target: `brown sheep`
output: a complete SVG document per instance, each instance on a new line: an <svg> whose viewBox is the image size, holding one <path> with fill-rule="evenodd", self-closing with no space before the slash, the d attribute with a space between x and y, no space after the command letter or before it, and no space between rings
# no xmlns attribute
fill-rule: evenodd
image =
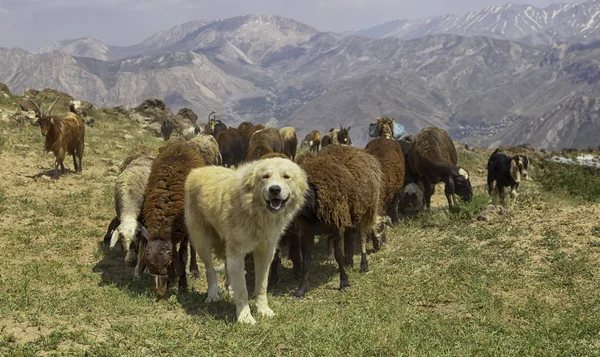
<svg viewBox="0 0 600 357"><path fill-rule="evenodd" d="M290 159L287 155L280 153L275 153L271 152L264 155L259 159L263 160L261 159L275 158L279 158Z"/></svg>
<svg viewBox="0 0 600 357"><path fill-rule="evenodd" d="M265 128L264 125L260 124L255 125L249 122L242 122L238 127L238 129L242 130L248 138L248 140L250 139L253 133L257 131Z"/></svg>
<svg viewBox="0 0 600 357"><path fill-rule="evenodd" d="M365 147L365 151L377 158L381 166L382 174L382 182L380 196L380 215L386 215L391 218L391 221L395 226L399 221L398 207L404 185L405 169L405 158L400 144L396 140L380 137L370 141Z"/></svg>
<svg viewBox="0 0 600 357"><path fill-rule="evenodd" d="M352 257L348 255L344 246L345 242L353 242L358 234L361 239L361 271L368 271L366 255L365 234L376 227L379 204L379 195L372 192L381 192L381 170L379 162L371 155L360 149L335 144L330 149L321 151L318 155L302 155L297 158L298 163L308 175L309 189L304 207L295 219L300 236L302 257L301 268L302 279L296 297L304 297L307 286L308 270L311 263L315 235L332 235L335 246L335 256L340 272L340 290L350 285L344 268L345 265L351 265ZM299 273L300 262L295 261L294 268ZM290 247L290 257L298 256L292 253Z"/></svg>
<svg viewBox="0 0 600 357"><path fill-rule="evenodd" d="M444 182L445 186L445 192L448 202L449 208L453 209L457 203L454 197L455 192L465 200L470 200L472 197L472 188L467 171L457 165L457 154L455 146L447 132L442 129L435 127L428 127L421 130L412 140L412 144L408 156L408 165L412 173L416 174L416 180L422 182L424 187L424 197L426 208L430 208L431 197L434 193L435 185L440 182Z"/></svg>
<svg viewBox="0 0 600 357"><path fill-rule="evenodd" d="M330 129L328 133L322 138L321 143L321 148L325 148L327 146L332 144L337 145L344 145L351 146L352 142L349 133L351 127L345 128L340 126L340 129Z"/></svg>
<svg viewBox="0 0 600 357"><path fill-rule="evenodd" d="M318 152L321 141L321 135L319 131L318 130L314 130L312 131L306 135L301 144L301 148L302 147L308 146L310 151L314 152Z"/></svg>
<svg viewBox="0 0 600 357"><path fill-rule="evenodd" d="M228 167L237 166L245 160L249 141L245 134L240 130L236 128L228 128L221 132L215 137L218 144L222 159L223 166Z"/></svg>
<svg viewBox="0 0 600 357"><path fill-rule="evenodd" d="M293 160L295 159L298 142L295 128L291 127L284 127L279 130L282 139L284 144L283 153Z"/></svg>
<svg viewBox="0 0 600 357"><path fill-rule="evenodd" d="M278 130L274 128L265 128L254 133L250 139L247 152L246 159L247 162L258 160L266 154L274 152L275 153L283 153L284 143Z"/></svg>
<svg viewBox="0 0 600 357"><path fill-rule="evenodd" d="M187 176L192 169L199 167L207 166L203 157L181 137L168 141L153 162L148 182L143 209L143 220L148 232L148 241L140 243L139 252L144 256L137 259L147 265L149 271L153 276L153 288L159 297L164 296L168 285L173 282L175 278L179 276L179 289L184 291L187 287L187 280L185 272L187 256L188 236L184 220L184 187ZM145 269L142 265L140 272ZM180 249L176 250L179 243ZM195 253L192 257L195 261Z"/></svg>
<svg viewBox="0 0 600 357"><path fill-rule="evenodd" d="M206 134L200 134L187 142L191 145L203 156L208 165L222 165L222 159L221 155L219 151L219 146L216 140L213 136Z"/></svg>
<svg viewBox="0 0 600 357"><path fill-rule="evenodd" d="M47 112L42 112L39 106L34 101L28 100L34 105L36 113L39 118L38 121L41 129L41 133L45 138L45 142L44 149L48 152L52 151L56 157L55 162L55 172L52 178L57 180L59 176L58 168L60 165L61 173L65 173L64 161L66 153L73 156L74 170L80 174L82 171L82 159L84 150L85 124L83 120L77 115L73 113L68 113L61 116L51 115L52 110L60 98L58 98L50 107Z"/></svg>

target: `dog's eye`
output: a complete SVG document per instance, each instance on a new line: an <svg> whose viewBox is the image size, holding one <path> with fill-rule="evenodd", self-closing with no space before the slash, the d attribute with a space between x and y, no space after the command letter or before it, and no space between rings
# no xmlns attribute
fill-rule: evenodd
<svg viewBox="0 0 600 357"><path fill-rule="evenodd" d="M269 179L271 175L269 174L265 174L261 177L264 179Z"/></svg>
<svg viewBox="0 0 600 357"><path fill-rule="evenodd" d="M285 175L284 173L283 178L287 180L288 179L290 179L290 176L286 174Z"/></svg>

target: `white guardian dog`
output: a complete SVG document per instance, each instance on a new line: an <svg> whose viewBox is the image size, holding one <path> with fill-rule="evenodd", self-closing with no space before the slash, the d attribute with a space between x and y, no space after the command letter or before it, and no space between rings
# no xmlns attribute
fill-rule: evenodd
<svg viewBox="0 0 600 357"><path fill-rule="evenodd" d="M191 171L185 183L185 221L191 242L205 266L208 284L207 302L219 301L220 297L215 270L212 261L212 251L225 260L227 284L231 283L238 322L254 324L255 320L252 315L248 303L248 295L244 272L245 255L252 252L255 269L255 289L257 310L264 316L273 316L273 311L269 308L267 300L267 287L269 270L278 241L287 226L304 203L308 184L306 173L297 165L290 160L281 158L269 158L245 164L234 170L218 166L210 166L198 168Z"/></svg>

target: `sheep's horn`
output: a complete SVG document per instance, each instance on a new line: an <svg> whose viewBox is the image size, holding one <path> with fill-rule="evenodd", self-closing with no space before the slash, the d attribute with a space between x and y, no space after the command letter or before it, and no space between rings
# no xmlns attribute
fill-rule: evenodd
<svg viewBox="0 0 600 357"><path fill-rule="evenodd" d="M40 114L41 116L41 111L39 106L34 101L29 98L27 100L33 104L39 115Z"/></svg>
<svg viewBox="0 0 600 357"><path fill-rule="evenodd" d="M47 112L47 115L50 115L54 107L60 99L61 98L57 98L55 102L52 104Z"/></svg>

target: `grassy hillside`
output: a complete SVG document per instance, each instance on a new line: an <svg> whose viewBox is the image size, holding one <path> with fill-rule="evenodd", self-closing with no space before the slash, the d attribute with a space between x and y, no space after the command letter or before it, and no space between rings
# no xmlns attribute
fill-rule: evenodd
<svg viewBox="0 0 600 357"><path fill-rule="evenodd" d="M17 125L10 117L12 108L3 107L0 117L0 329L0 355L15 356L48 355L126 356L249 355L263 356L386 355L600 355L600 204L597 197L568 195L569 182L541 185L536 177L524 183L518 204L509 210L489 205L490 199L481 191L457 215L441 210L404 222L390 233L385 249L369 255L371 272L362 275L357 268L350 271L351 288L339 293L336 266L325 263L325 241L316 246L319 253L312 270L307 298L299 301L290 296L297 286L287 261L278 286L268 296L276 316L271 319L257 318L258 323L252 327L234 324L235 306L229 296L217 304L204 304L207 287L204 274L197 280L191 280L189 292L178 296L172 288L166 301L155 301L147 273L138 281L132 280L133 269L125 266L121 254L105 251L100 244L114 212L112 195L117 166L128 150L139 143L158 146L163 143L126 119L97 114L95 128L86 127L86 144L82 175L70 173L53 182L47 177L53 166L53 156L42 152L40 129L29 124ZM461 151L460 156L475 177L474 184L484 183L486 151ZM443 187L437 187L435 204L444 206ZM590 186L598 185L598 177L589 176ZM65 166L72 168L72 160L68 159ZM547 167L536 170L539 176ZM126 141L126 133L135 138Z"/></svg>

